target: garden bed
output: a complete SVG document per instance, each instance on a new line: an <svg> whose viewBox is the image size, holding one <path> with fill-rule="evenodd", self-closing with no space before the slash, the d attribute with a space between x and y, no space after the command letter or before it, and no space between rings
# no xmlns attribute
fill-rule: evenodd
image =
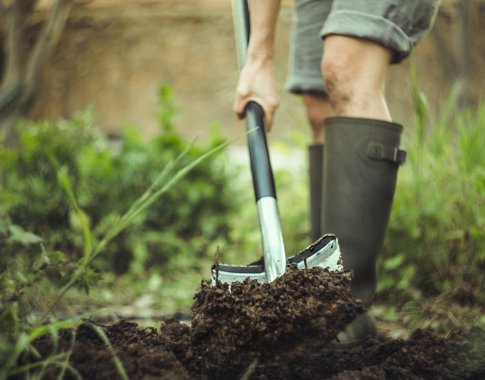
<svg viewBox="0 0 485 380"><path fill-rule="evenodd" d="M123 377L123 371L115 362L121 363L128 378L133 379L408 379L485 379L484 346L485 331L478 329L466 332L456 332L444 337L427 330L415 330L407 340L398 340L382 337L367 340L362 346L344 349L335 345L337 333L364 308L350 296L350 272L334 273L318 268L299 270L291 268L286 274L272 283L263 285L250 281L233 285L231 289L221 284L214 286L203 283L195 298L190 326L173 319L163 322L160 330L140 327L135 323L123 320L102 327L111 345L106 343L90 322L79 326L76 330L62 330L55 345L52 337L44 336L34 344L43 357L54 356L56 352L69 352L70 369L65 372L66 378L75 378L79 375L86 379L114 379ZM59 367L53 367L45 373L45 378L58 378Z"/></svg>

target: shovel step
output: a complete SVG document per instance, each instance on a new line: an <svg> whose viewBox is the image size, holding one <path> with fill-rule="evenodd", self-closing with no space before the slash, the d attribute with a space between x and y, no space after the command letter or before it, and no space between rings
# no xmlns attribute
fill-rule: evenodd
<svg viewBox="0 0 485 380"><path fill-rule="evenodd" d="M340 250L337 237L328 233L305 249L287 260L287 265L296 264L299 269L318 267L327 268L333 271L339 271L343 270ZM264 265L254 264L256 265L239 265L219 264L212 267L212 283L222 282L223 283L242 282L246 279L256 280L261 283L267 283L267 276L264 269Z"/></svg>

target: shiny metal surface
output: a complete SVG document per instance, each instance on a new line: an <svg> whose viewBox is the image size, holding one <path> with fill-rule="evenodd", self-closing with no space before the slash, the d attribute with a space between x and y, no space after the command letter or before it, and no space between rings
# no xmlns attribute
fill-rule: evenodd
<svg viewBox="0 0 485 380"><path fill-rule="evenodd" d="M259 218L262 240L262 244L267 281L271 282L283 274L286 270L287 263L278 209L276 199L272 197L262 197L257 202L257 209Z"/></svg>
<svg viewBox="0 0 485 380"><path fill-rule="evenodd" d="M333 271L339 271L343 269L341 261L341 254L338 241L335 235L326 235L299 253L285 261L285 268L288 263L296 264L299 269L318 267L327 268ZM218 281L225 283L241 282L248 278L264 283L269 281L263 265L248 265L250 266L221 264L212 269L212 282L213 286Z"/></svg>

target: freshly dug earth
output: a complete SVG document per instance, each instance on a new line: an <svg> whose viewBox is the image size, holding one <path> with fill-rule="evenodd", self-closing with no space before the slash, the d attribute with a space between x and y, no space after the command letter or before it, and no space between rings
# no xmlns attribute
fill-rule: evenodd
<svg viewBox="0 0 485 380"><path fill-rule="evenodd" d="M140 328L134 322L122 321L109 326L101 326L111 344L109 348L90 322L82 325L75 331L63 330L56 345L50 336L44 336L34 344L43 357L51 356L56 352L70 352L69 361L71 368L65 371L65 378L77 378L77 373L86 379L116 379L122 377L115 363L119 360L130 379L389 379L485 379L485 331L478 329L442 337L426 330L416 330L408 340L369 339L360 347L343 349L335 347L336 334L359 313L363 311L362 305L350 297L350 272L334 273L318 268L298 270L292 266L285 275L270 284L259 284L253 281L232 285L231 289L221 284L214 286L203 283L195 298L192 313L192 323L190 327L172 319L163 323L160 330L153 328ZM43 378L57 378L60 369L50 368Z"/></svg>

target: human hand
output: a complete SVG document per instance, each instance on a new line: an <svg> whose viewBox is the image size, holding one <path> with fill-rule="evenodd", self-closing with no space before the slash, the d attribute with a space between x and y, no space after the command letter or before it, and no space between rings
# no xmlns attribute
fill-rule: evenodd
<svg viewBox="0 0 485 380"><path fill-rule="evenodd" d="M266 60L262 61L248 58L245 65L241 71L238 84L234 103L233 110L240 120L244 117L245 109L248 102L253 101L257 103L262 107L264 114L266 131L269 132L271 129L275 113L279 105L279 102L276 90L274 69L272 60Z"/></svg>

